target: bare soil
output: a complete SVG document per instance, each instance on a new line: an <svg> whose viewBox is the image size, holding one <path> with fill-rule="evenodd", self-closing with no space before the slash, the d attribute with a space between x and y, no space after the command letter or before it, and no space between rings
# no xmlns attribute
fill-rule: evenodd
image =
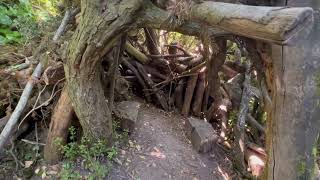
<svg viewBox="0 0 320 180"><path fill-rule="evenodd" d="M120 154L117 160L117 164L114 166L112 171L107 179L118 179L160 180L167 179L182 180L206 180L227 179L231 179L232 170L232 166L225 152L217 145L214 148L209 154L200 154L193 149L190 141L186 138L184 130L184 117L172 113L168 113L148 105L146 105L140 109L139 119L134 132L130 135L128 145L120 150Z"/></svg>

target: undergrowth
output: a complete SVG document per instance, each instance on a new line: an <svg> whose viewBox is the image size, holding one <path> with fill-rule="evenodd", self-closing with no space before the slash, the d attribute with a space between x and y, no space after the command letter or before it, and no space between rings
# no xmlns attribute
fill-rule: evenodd
<svg viewBox="0 0 320 180"><path fill-rule="evenodd" d="M107 142L99 141L92 143L87 137L83 136L79 142L76 141L76 128L72 127L69 128L69 135L70 141L67 145L60 146L60 150L61 150L64 156L64 162L60 174L60 178L65 180L70 179L102 179L107 176L110 171L112 166L112 162L118 153L118 145L124 141L126 141L128 137L127 131L125 131L120 133L116 130L119 129L119 125L116 121L113 124L114 143L111 147L107 145ZM56 143L60 143L58 140Z"/></svg>
<svg viewBox="0 0 320 180"><path fill-rule="evenodd" d="M0 45L9 44L24 43L34 38L41 36L42 31L57 14L55 6L59 0L20 0L18 1L0 1Z"/></svg>

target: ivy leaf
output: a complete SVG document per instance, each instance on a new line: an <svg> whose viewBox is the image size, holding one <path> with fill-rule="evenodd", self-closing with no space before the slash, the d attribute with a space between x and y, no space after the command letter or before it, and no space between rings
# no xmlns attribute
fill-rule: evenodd
<svg viewBox="0 0 320 180"><path fill-rule="evenodd" d="M3 45L7 43L7 40L4 36L0 35L0 45Z"/></svg>
<svg viewBox="0 0 320 180"><path fill-rule="evenodd" d="M0 18L0 24L5 25L11 25L12 23L12 21L10 17L6 15L2 15Z"/></svg>
<svg viewBox="0 0 320 180"><path fill-rule="evenodd" d="M15 31L11 31L11 33L7 33L6 36L7 39L12 42L16 42L19 43L21 39L21 34L19 32Z"/></svg>

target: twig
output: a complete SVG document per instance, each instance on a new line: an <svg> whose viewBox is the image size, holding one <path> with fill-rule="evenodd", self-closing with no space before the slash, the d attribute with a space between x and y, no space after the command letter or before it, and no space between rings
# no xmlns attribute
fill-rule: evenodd
<svg viewBox="0 0 320 180"><path fill-rule="evenodd" d="M159 55L155 55L149 54L148 56L152 58L166 58L181 57L190 57L188 55L184 54L173 54Z"/></svg>
<svg viewBox="0 0 320 180"><path fill-rule="evenodd" d="M50 97L44 102L38 106L37 107L33 107L25 116L21 121L18 126L18 130L19 128L24 121L31 113L40 108L43 106L44 106L48 105L50 101L54 98L57 93L63 89L60 89L56 91L55 90L55 89L57 85L58 84L66 78L62 78L64 79L59 80L54 86ZM38 99L39 97L42 94L39 94Z"/></svg>
<svg viewBox="0 0 320 180"><path fill-rule="evenodd" d="M35 122L35 136L37 145L35 146L37 146L36 151L36 157L38 157L39 153L38 139L38 135L37 126L37 122Z"/></svg>
<svg viewBox="0 0 320 180"><path fill-rule="evenodd" d="M39 145L43 146L47 145L44 143L36 142L25 139L22 139L20 140L26 143L34 145Z"/></svg>
<svg viewBox="0 0 320 180"><path fill-rule="evenodd" d="M9 151L9 152L13 158L16 164L16 171L18 171L19 167L20 164L23 168L24 166L24 164L20 161L19 160L15 155L13 151L14 151L15 146L14 143L13 138L10 139L11 147Z"/></svg>

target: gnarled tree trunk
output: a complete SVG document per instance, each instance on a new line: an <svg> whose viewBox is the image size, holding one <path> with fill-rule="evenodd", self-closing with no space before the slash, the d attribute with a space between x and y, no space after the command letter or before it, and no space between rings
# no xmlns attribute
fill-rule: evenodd
<svg viewBox="0 0 320 180"><path fill-rule="evenodd" d="M82 126L85 135L94 140L100 139L105 140L109 140L112 134L112 122L110 108L109 110L107 99L105 98L101 80L101 59L110 49L123 32L127 32L129 27L135 19L136 12L140 9L141 0L102 1L100 0L83 0L81 4L82 8L80 24L77 29L68 45L65 56L65 65L64 65L69 95L72 101L73 106Z"/></svg>

